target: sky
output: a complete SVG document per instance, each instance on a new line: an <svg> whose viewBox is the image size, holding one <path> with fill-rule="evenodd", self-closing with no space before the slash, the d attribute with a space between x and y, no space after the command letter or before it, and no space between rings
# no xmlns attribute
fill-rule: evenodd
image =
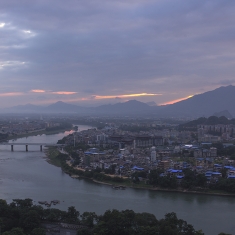
<svg viewBox="0 0 235 235"><path fill-rule="evenodd" d="M57 101L62 101L87 106L95 106L106 103L124 102L128 100L134 99L144 102L154 101L157 105L172 103L222 86L235 85L235 1L227 0L134 0L45 0L8 0L0 2L0 108L30 103L38 105L48 105Z"/></svg>

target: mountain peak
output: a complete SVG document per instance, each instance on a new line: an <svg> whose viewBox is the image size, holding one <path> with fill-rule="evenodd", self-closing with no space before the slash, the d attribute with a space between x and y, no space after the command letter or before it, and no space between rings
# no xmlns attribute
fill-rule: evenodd
<svg viewBox="0 0 235 235"><path fill-rule="evenodd" d="M178 102L174 104L165 106L162 110L163 110L164 116L168 115L177 116L197 117L202 116L210 116L214 114L214 113L221 112L221 110L226 110L234 116L235 105L233 101L235 100L235 86L230 85L228 86L223 86L211 91L196 95L189 99Z"/></svg>

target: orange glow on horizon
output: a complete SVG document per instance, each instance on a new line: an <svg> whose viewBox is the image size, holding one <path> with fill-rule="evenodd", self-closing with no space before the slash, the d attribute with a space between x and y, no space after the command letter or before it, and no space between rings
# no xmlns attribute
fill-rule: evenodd
<svg viewBox="0 0 235 235"><path fill-rule="evenodd" d="M39 93L43 94L54 95L64 95L63 97L59 98L60 101L65 102L72 103L82 101L96 101L104 99L113 99L118 98L122 99L122 103L124 100L124 102L128 101L132 97L156 96L160 96L163 94L145 93L123 94L121 95L93 95L86 97L79 97L75 96L71 97L68 95L74 95L78 94L78 92L64 91L54 91L37 89L33 89L26 93L18 92L0 93L0 97L9 96L29 95L34 93L35 94L39 94ZM44 100L38 100L31 103L35 104L50 104L58 101L58 98L52 96L46 98L48 99Z"/></svg>
<svg viewBox="0 0 235 235"><path fill-rule="evenodd" d="M186 100L193 97L195 95L192 95L182 98L170 101L160 104L161 105L167 105L176 103L181 101Z"/></svg>
<svg viewBox="0 0 235 235"><path fill-rule="evenodd" d="M23 95L25 94L21 92L11 92L7 93L0 93L0 97L14 96L18 96Z"/></svg>
<svg viewBox="0 0 235 235"><path fill-rule="evenodd" d="M61 91L57 91L59 92L51 92L54 94L64 95L68 95L77 94L77 92Z"/></svg>
<svg viewBox="0 0 235 235"><path fill-rule="evenodd" d="M118 95L108 96L104 96L94 95L94 99L107 99L122 98L134 97L149 96L158 96L163 94L159 94L143 93L138 93L140 94L136 93L138 94L130 94Z"/></svg>
<svg viewBox="0 0 235 235"><path fill-rule="evenodd" d="M32 90L31 91L31 92L38 93L44 93L45 91L46 90L34 89Z"/></svg>

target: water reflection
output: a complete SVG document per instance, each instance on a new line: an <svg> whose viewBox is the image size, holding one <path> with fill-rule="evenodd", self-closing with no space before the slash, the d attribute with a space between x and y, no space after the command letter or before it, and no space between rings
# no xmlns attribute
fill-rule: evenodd
<svg viewBox="0 0 235 235"><path fill-rule="evenodd" d="M131 209L137 212L147 212L155 214L158 219L162 218L165 214L173 211L177 213L178 217L186 220L193 225L197 229L202 228L206 235L218 234L220 231L235 234L234 221L234 214L235 198L205 195L185 194L174 192L165 192L128 188L125 190L115 190L108 186L94 183L90 180L78 179L73 179L62 171L61 169L47 163L45 157L44 153L39 151L38 146L30 146L29 152L25 152L25 146L17 146L17 151L11 152L9 146L0 146L0 198L6 199L9 203L13 198L32 198L34 201L59 199L62 203L54 208L65 210L70 206L75 206L80 212L89 211L95 211L98 215L109 209L118 209L120 210ZM28 137L27 141L31 143L42 142L55 143L69 132L52 135L44 135ZM22 138L16 141L22 143L26 142L26 138Z"/></svg>

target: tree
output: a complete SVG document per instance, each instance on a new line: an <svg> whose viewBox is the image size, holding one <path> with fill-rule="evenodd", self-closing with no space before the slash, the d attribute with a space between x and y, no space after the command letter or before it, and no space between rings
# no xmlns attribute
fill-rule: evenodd
<svg viewBox="0 0 235 235"><path fill-rule="evenodd" d="M32 206L28 208L22 208L14 203L7 206L4 200L0 200L0 209L7 207L4 214L0 214L0 223L4 230L2 230L3 235L26 235L23 233L34 235L45 235L46 233L44 229L40 227L41 217L47 220L53 218L55 222L59 222L78 223L82 225L82 229L77 232L77 235L90 235L94 234L99 235L153 235L157 234L172 235L205 235L200 231L195 231L192 225L181 219L178 219L174 212L166 214L164 219L158 221L153 214L145 213L136 213L131 210L117 211L119 210L107 210L103 215L98 216L93 212L84 212L80 217L78 211L73 207L69 207L67 212L56 209L43 209L43 215L41 216L41 207L36 206ZM219 235L228 235L222 233Z"/></svg>
<svg viewBox="0 0 235 235"><path fill-rule="evenodd" d="M93 233L87 228L81 228L83 229L80 229L77 231L77 235L92 235Z"/></svg>
<svg viewBox="0 0 235 235"><path fill-rule="evenodd" d="M145 213L136 213L135 219L137 224L140 226L150 226L150 227L158 225L158 221L154 215L149 213L143 212Z"/></svg>
<svg viewBox="0 0 235 235"><path fill-rule="evenodd" d="M227 174L227 169L226 168L222 168L220 171L220 173L221 173L223 178L226 178Z"/></svg>
<svg viewBox="0 0 235 235"><path fill-rule="evenodd" d="M45 229L41 228L36 228L32 230L31 235L46 235L46 233Z"/></svg>
<svg viewBox="0 0 235 235"><path fill-rule="evenodd" d="M53 222L62 221L63 221L64 217L65 219L67 215L67 212L59 210L59 209L52 208L50 209L44 209L43 214L44 214L43 217L45 219Z"/></svg>
<svg viewBox="0 0 235 235"><path fill-rule="evenodd" d="M185 221L177 218L177 216L173 211L172 213L168 213L165 215L165 219L160 220L160 230L159 234L173 235L178 234L190 235L195 234L195 231L192 225L189 224Z"/></svg>
<svg viewBox="0 0 235 235"><path fill-rule="evenodd" d="M25 235L22 229L22 228L17 227L15 228L14 228L10 231L5 232L1 235Z"/></svg>
<svg viewBox="0 0 235 235"><path fill-rule="evenodd" d="M206 176L202 174L198 174L196 177L196 185L200 187L202 187L206 186L207 180Z"/></svg>
<svg viewBox="0 0 235 235"><path fill-rule="evenodd" d="M31 231L32 229L40 227L41 219L40 221L40 216L36 211L32 210L24 214L21 218L20 225L27 231Z"/></svg>
<svg viewBox="0 0 235 235"><path fill-rule="evenodd" d="M177 186L177 180L175 176L172 176L169 175L161 177L159 179L159 185L164 188L176 188Z"/></svg>
<svg viewBox="0 0 235 235"><path fill-rule="evenodd" d="M97 213L91 212L84 212L81 216L81 223L84 225L92 228L97 223L98 217L96 214Z"/></svg>
<svg viewBox="0 0 235 235"><path fill-rule="evenodd" d="M183 172L185 176L184 177L181 183L182 187L185 188L189 188L195 185L196 183L196 177L195 172L194 172L189 169L184 169Z"/></svg>
<svg viewBox="0 0 235 235"><path fill-rule="evenodd" d="M149 184L154 185L156 185L156 187L159 183L160 173L162 173L161 171L157 170L151 170L148 176Z"/></svg>
<svg viewBox="0 0 235 235"><path fill-rule="evenodd" d="M80 157L76 157L73 162L72 165L73 166L79 165L81 161Z"/></svg>
<svg viewBox="0 0 235 235"><path fill-rule="evenodd" d="M222 233L217 234L220 235L231 235L233 234L229 234L221 232Z"/></svg>
<svg viewBox="0 0 235 235"><path fill-rule="evenodd" d="M26 198L28 199L13 199L13 203L18 207L22 208L23 210L23 208L27 208L27 209L31 207L32 207L33 204L32 199Z"/></svg>
<svg viewBox="0 0 235 235"><path fill-rule="evenodd" d="M78 223L79 221L79 212L75 209L76 208L72 206L70 207L69 207L67 212L66 217L65 219L67 223Z"/></svg>
<svg viewBox="0 0 235 235"><path fill-rule="evenodd" d="M123 234L121 235L127 235L132 234L132 225L134 225L134 221L135 213L131 210L127 210L119 212L118 210L113 210L111 211L109 210L105 212L103 216L101 216L97 225L94 230L94 233L99 234L105 234L110 235L108 234L117 235Z"/></svg>

